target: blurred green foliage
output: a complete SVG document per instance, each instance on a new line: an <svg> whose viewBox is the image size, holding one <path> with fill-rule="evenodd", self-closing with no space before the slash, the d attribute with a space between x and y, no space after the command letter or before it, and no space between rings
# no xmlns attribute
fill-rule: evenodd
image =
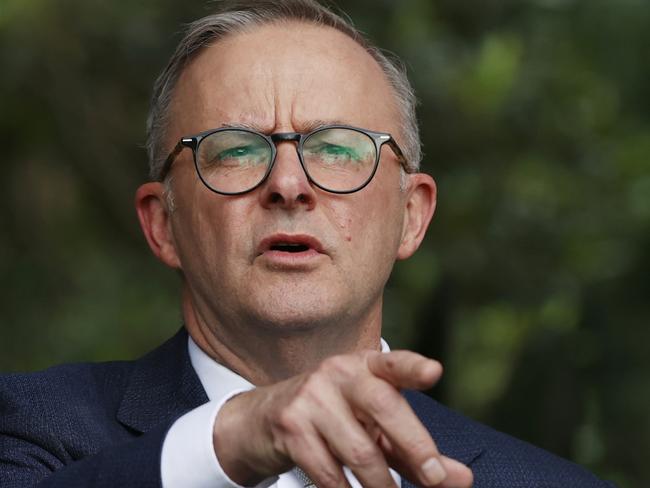
<svg viewBox="0 0 650 488"><path fill-rule="evenodd" d="M444 360L446 376L432 394L479 420L584 464L623 487L650 486L650 467L645 458L650 449L650 164L650 3L644 0L342 0L338 3L372 39L403 57L419 95L426 168L439 184L439 207L424 248L411 260L398 264L386 294L385 333L393 346L412 348ZM86 0L0 0L0 131L2 138L0 193L0 370L38 369L60 361L133 358L171 334L180 324L176 277L150 257L132 210L133 191L146 177L144 123L151 86L178 39L179 25L210 11L203 1L144 0L139 2Z"/></svg>

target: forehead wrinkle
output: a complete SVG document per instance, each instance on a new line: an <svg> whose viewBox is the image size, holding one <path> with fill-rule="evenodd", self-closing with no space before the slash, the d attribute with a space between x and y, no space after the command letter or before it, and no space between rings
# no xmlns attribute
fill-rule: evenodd
<svg viewBox="0 0 650 488"><path fill-rule="evenodd" d="M283 73L276 69L272 73L272 89L268 91L267 97L274 99L269 100L269 106L273 107L275 123L274 128L275 131L292 131L292 118L294 103L296 96L296 86L301 86L302 76L295 79L293 75L289 81L283 78Z"/></svg>
<svg viewBox="0 0 650 488"><path fill-rule="evenodd" d="M212 46L194 62L194 81L198 81L199 91L206 94L219 93L221 88L230 89L230 96L218 99L218 103L203 104L197 99L194 108L201 116L188 119L186 124L195 128L193 133L214 128L222 124L249 128L263 133L299 131L305 133L324 125L336 124L357 126L372 130L395 132L393 110L387 110L390 103L373 104L367 101L369 107L386 106L381 112L391 112L391 117L377 117L376 109L369 118L364 110L352 111L348 109L355 99L364 100L368 93L368 76L372 76L375 85L387 84L384 75L374 59L348 38L338 39L348 47L341 53L334 49L321 51L324 40L312 41L310 32L315 29L337 36L338 32L304 24L302 28L309 36L305 48L318 49L317 54L328 55L315 65L312 58L291 60L292 71L275 67L286 68L287 55L276 60L273 52L265 52L272 48L272 43L261 43L255 38L261 30L271 29L270 26L227 38ZM349 77L347 85L338 92L331 90L330 82L326 82L332 73L325 65L339 67L356 67L345 70L345 75ZM253 52L260 56L242 58L230 52L230 45L247 41L247 37L254 40ZM292 30L281 34L285 37L296 33ZM238 67L243 63L246 67L244 75ZM319 69L325 69L323 76L319 76ZM204 62L196 66L199 58Z"/></svg>
<svg viewBox="0 0 650 488"><path fill-rule="evenodd" d="M269 117L265 112L242 112L238 115L221 118L220 121L219 127L243 128L252 130L263 133L269 133L273 131L275 123L273 122L273 118Z"/></svg>
<svg viewBox="0 0 650 488"><path fill-rule="evenodd" d="M304 134L309 133L321 128L329 126L346 125L351 125L350 123L339 119L316 119L302 122L292 122L292 129L297 132ZM237 120L230 122L225 122L215 128L242 128L258 132L269 135L276 132L275 127L269 129L269 125L260 124L256 122L248 122Z"/></svg>

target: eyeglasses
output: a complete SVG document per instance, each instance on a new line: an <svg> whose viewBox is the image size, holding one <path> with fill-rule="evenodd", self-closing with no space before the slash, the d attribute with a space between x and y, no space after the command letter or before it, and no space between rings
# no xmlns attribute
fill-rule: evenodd
<svg viewBox="0 0 650 488"><path fill-rule="evenodd" d="M167 158L161 171L160 182L165 178L178 154L186 147L192 148L196 171L202 182L213 192L224 195L239 195L253 190L262 184L272 171L277 152L276 144L285 141L297 142L296 148L300 163L309 181L319 188L331 193L346 194L361 190L370 182L376 172L379 163L381 147L387 143L406 171L410 172L404 155L390 134L342 125L327 125L305 134L292 132L267 135L244 128L219 128L182 138Z"/></svg>

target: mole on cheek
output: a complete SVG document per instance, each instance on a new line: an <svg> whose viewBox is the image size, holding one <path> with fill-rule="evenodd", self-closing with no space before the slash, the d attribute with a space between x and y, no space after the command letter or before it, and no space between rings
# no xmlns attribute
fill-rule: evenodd
<svg viewBox="0 0 650 488"><path fill-rule="evenodd" d="M339 212L332 208L329 215L330 221L333 225L338 226L341 230L344 240L350 242L352 239L351 226L352 228L353 219L350 217L346 217Z"/></svg>
<svg viewBox="0 0 650 488"><path fill-rule="evenodd" d="M352 223L352 218L348 218L343 222L342 221L341 226L344 231L344 236L346 241L350 242L352 240L352 236L350 232L350 228Z"/></svg>

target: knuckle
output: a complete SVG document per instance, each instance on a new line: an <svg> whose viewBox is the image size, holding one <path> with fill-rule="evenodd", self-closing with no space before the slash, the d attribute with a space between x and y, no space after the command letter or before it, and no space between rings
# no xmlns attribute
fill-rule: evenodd
<svg viewBox="0 0 650 488"><path fill-rule="evenodd" d="M437 451L431 438L427 436L420 437L420 436L408 439L405 446L406 450L414 460L421 460L423 461L437 454Z"/></svg>
<svg viewBox="0 0 650 488"><path fill-rule="evenodd" d="M299 420L299 414L295 406L293 404L284 408L277 412L272 422L274 427L278 430L287 434L298 434L301 430L301 426Z"/></svg>
<svg viewBox="0 0 650 488"><path fill-rule="evenodd" d="M350 446L350 453L349 460L347 461L352 469L366 467L372 465L377 461L378 451L374 445L368 442L358 442Z"/></svg>
<svg viewBox="0 0 650 488"><path fill-rule="evenodd" d="M293 402L301 407L295 409L304 411L307 413L317 411L327 410L331 400L331 396L332 392L331 383L327 377L321 372L315 371L305 378L295 392Z"/></svg>
<svg viewBox="0 0 650 488"><path fill-rule="evenodd" d="M343 482L343 476L341 472L327 467L322 467L316 474L317 486L324 488L336 488L340 487Z"/></svg>
<svg viewBox="0 0 650 488"><path fill-rule="evenodd" d="M280 453L286 455L291 451L291 443L282 435L274 435L271 442L272 448L276 453Z"/></svg>
<svg viewBox="0 0 650 488"><path fill-rule="evenodd" d="M318 394L322 389L324 381L323 375L319 371L315 371L305 378L303 382L299 386L296 392L296 398L303 397L309 398L313 398L318 397Z"/></svg>
<svg viewBox="0 0 650 488"><path fill-rule="evenodd" d="M369 407L374 414L378 415L386 412L393 413L401 406L402 399L395 389L387 385L380 383L367 386L366 397Z"/></svg>
<svg viewBox="0 0 650 488"><path fill-rule="evenodd" d="M393 373L396 369L398 365L398 362L394 355L389 354L385 354L381 356L384 368L388 373Z"/></svg>
<svg viewBox="0 0 650 488"><path fill-rule="evenodd" d="M350 358L345 355L336 355L325 359L321 364L317 370L328 375L332 373L337 374L348 374L351 368Z"/></svg>

